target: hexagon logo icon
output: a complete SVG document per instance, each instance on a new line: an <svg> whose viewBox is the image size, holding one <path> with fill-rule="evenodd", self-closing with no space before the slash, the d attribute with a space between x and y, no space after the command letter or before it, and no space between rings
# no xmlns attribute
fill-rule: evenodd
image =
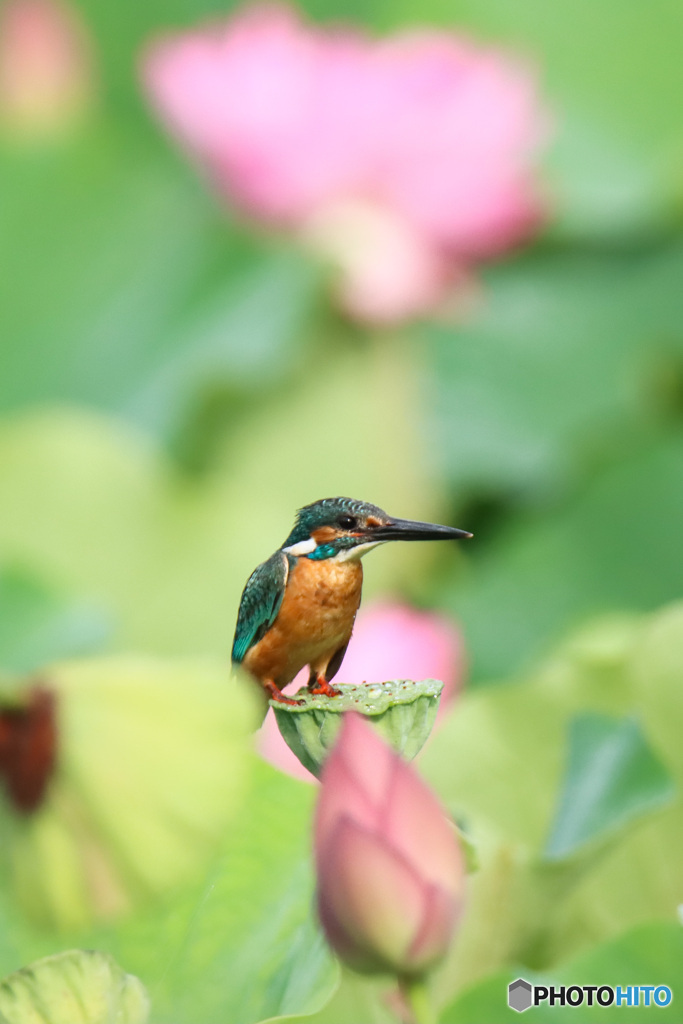
<svg viewBox="0 0 683 1024"><path fill-rule="evenodd" d="M530 1008L532 1004L532 985L523 979L519 978L508 985L508 1006L518 1012L522 1012Z"/></svg>

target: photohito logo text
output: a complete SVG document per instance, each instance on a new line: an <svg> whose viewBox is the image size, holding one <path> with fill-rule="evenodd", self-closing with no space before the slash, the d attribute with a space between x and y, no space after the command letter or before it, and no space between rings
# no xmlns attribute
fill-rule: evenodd
<svg viewBox="0 0 683 1024"><path fill-rule="evenodd" d="M520 1012L541 1004L577 1007L583 1005L591 1006L644 1007L653 1007L664 1008L672 1002L673 996L672 989L666 985L643 985L611 986L585 985L557 986L533 985L524 979L519 978L508 985L508 1007Z"/></svg>

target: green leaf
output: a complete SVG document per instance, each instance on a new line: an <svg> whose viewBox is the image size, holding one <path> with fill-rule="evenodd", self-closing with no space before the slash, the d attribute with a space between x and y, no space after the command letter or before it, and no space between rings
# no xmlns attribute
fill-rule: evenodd
<svg viewBox="0 0 683 1024"><path fill-rule="evenodd" d="M637 691L640 696L643 724L680 786L683 785L683 750L679 727L683 717L683 688L680 683L683 676L683 603L679 602L650 619L642 633L633 653L633 670Z"/></svg>
<svg viewBox="0 0 683 1024"><path fill-rule="evenodd" d="M152 998L152 1021L179 1024L250 1024L288 1014L312 1014L327 1003L338 985L339 969L315 922L312 897L313 877L310 862L310 827L313 789L282 774L256 758L247 772L251 782L247 797L224 830L213 856L164 898L116 920L87 930L67 928L57 936L28 925L0 889L0 970L62 948L66 942L106 951L142 979ZM180 754L179 768L191 776L193 760ZM156 851L159 857L167 856L161 839ZM215 791L215 784L206 779L203 788ZM180 828L175 838L188 837Z"/></svg>
<svg viewBox="0 0 683 1024"><path fill-rule="evenodd" d="M679 281L683 262L681 244L668 242L650 249L603 254L540 248L487 270L484 280L485 300L466 322L455 326L437 325L426 329L432 357L433 420L441 463L459 487L474 486L518 494L572 480L586 461L619 444L619 423L641 417L643 406L653 399L647 390L669 354L681 350L678 326L683 310ZM630 433L625 436L624 451L627 455L632 443Z"/></svg>
<svg viewBox="0 0 683 1024"><path fill-rule="evenodd" d="M223 450L226 438L241 425L254 407L274 400L281 394L283 384L291 384L305 362L309 349L308 326L316 294L319 274L313 264L284 244L271 244L234 273L224 273L224 278L204 295L171 335L168 352L141 382L128 411L141 423L166 439L172 453L186 471L207 471Z"/></svg>
<svg viewBox="0 0 683 1024"><path fill-rule="evenodd" d="M544 852L546 859L557 860L573 856L584 844L604 838L639 817L670 802L675 792L672 780L646 741L636 721L632 720L621 721L593 714L585 714L577 717L570 723L568 761L553 825Z"/></svg>
<svg viewBox="0 0 683 1024"><path fill-rule="evenodd" d="M387 997L391 982L388 978L376 979L370 976L363 976L342 967L341 974L341 983L327 1003L314 1014L296 1014L286 1018L274 1018L261 1024L273 1024L279 1020L284 1024L357 1024L362 1021L374 1024L396 1024L396 1014L389 1009Z"/></svg>
<svg viewBox="0 0 683 1024"><path fill-rule="evenodd" d="M29 673L64 657L91 652L102 644L109 632L109 624L105 615L96 606L72 601L48 586L34 574L17 568L6 568L0 572L0 665L3 670L14 673Z"/></svg>
<svg viewBox="0 0 683 1024"><path fill-rule="evenodd" d="M41 403L81 403L117 412L165 438L178 428L178 420L199 398L201 391L221 378L235 387L259 376L276 381L296 365L305 324L317 287L313 268L278 245L255 241L225 220L219 204L206 194L192 170L163 156L138 133L121 133L105 123L76 146L43 157L0 154L5 196L0 207L0 257L9 267L0 284L0 334L9 340L0 353L0 410Z"/></svg>
<svg viewBox="0 0 683 1024"><path fill-rule="evenodd" d="M172 662L149 658L122 657L85 660L54 666L41 682L55 694L57 709L57 765L42 805L30 815L20 814L8 800L1 809L2 855L13 897L32 920L59 930L82 928L99 919L124 914L154 896L162 896L195 876L210 861L219 838L233 827L246 790L250 760L247 748L254 719L252 693L230 682L222 665L196 659Z"/></svg>
<svg viewBox="0 0 683 1024"><path fill-rule="evenodd" d="M449 585L446 595L450 606L463 620L475 676L480 679L504 678L526 668L571 628L598 614L653 609L680 596L680 576L672 552L678 549L680 523L683 519L683 492L677 482L683 477L683 450L677 433L668 438L635 446L631 454L605 468L548 517L527 515L512 523L492 542L463 586Z"/></svg>
<svg viewBox="0 0 683 1024"><path fill-rule="evenodd" d="M420 756L419 766L467 829L476 821L478 826L494 827L510 839L533 846L542 842L553 807L555 785L560 776L564 731L564 713L534 683L484 688L470 693L458 703L457 709L435 733Z"/></svg>
<svg viewBox="0 0 683 1024"><path fill-rule="evenodd" d="M4 201L0 210L1 248L13 244L11 251L0 253L9 268L1 283L0 328L4 337L21 339L21 343L4 345L0 357L0 408L9 409L40 402L87 402L109 408L123 408L140 377L157 360L167 332L191 290L204 254L201 247L205 232L199 194L194 196L181 177L135 138L123 139L107 126L75 147L46 156L3 161ZM44 301L34 302L38 292Z"/></svg>
<svg viewBox="0 0 683 1024"><path fill-rule="evenodd" d="M209 282L175 330L172 342L151 383L142 388L136 402L143 409L148 402L159 408L161 415L169 413L163 406L180 407L190 391L187 378L194 378L194 389L214 383L218 375L247 388L259 382L263 386L284 375L299 360L302 350L301 337L314 295L318 276L313 265L287 246L272 243L234 268L226 267L219 283Z"/></svg>
<svg viewBox="0 0 683 1024"><path fill-rule="evenodd" d="M17 971L0 983L0 1023L5 1024L146 1024L149 1016L149 1001L143 987L136 977L125 973L111 957L100 952L74 950L47 957Z"/></svg>
<svg viewBox="0 0 683 1024"><path fill-rule="evenodd" d="M312 893L313 876L309 860L311 806L314 794L310 787L281 774L260 761L255 764L250 793L235 824L226 835L219 854L201 882L183 891L164 909L135 917L115 930L90 936L100 948L109 948L145 981L152 996L155 1021L179 1024L248 1024L290 1013L312 1013L328 1001L338 983L338 968L313 920Z"/></svg>

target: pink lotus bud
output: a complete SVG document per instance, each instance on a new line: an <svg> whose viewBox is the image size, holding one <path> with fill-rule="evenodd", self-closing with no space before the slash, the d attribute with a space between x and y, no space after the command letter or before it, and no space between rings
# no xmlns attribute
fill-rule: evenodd
<svg viewBox="0 0 683 1024"><path fill-rule="evenodd" d="M371 605L359 614L352 638L339 674L339 680L353 684L398 678L418 680L432 678L443 681L444 689L441 699L441 711L453 702L463 683L465 672L465 653L462 637L454 621L443 614L419 610L406 603L386 600Z"/></svg>
<svg viewBox="0 0 683 1024"><path fill-rule="evenodd" d="M192 157L198 160L222 194L255 219L290 231L337 270L337 300L350 315L384 325L442 308L454 291L472 294L472 267L529 237L543 218L544 206L536 178L536 153L547 133L547 119L538 97L533 72L514 56L450 32L406 32L378 41L359 31L309 26L290 6L267 4L247 7L221 24L156 40L146 54L143 71L146 87L159 116Z"/></svg>
<svg viewBox="0 0 683 1024"><path fill-rule="evenodd" d="M454 830L435 797L410 766L381 741L359 715L347 714L338 741L324 768L315 822L315 853L318 881L318 903L320 918L330 944L349 966L364 973L387 972L410 978L430 970L447 952L460 911L464 884L464 863Z"/></svg>
<svg viewBox="0 0 683 1024"><path fill-rule="evenodd" d="M350 644L336 681L355 685L392 679L438 679L444 683L438 714L440 718L452 705L462 686L465 674L465 653L462 637L453 620L439 613L418 610L405 603L387 600L370 605L359 613ZM258 750L264 758L280 770L305 781L313 782L314 778L301 764L284 741L270 709L258 735ZM302 673L290 686L286 692L294 692L306 683L306 673Z"/></svg>
<svg viewBox="0 0 683 1024"><path fill-rule="evenodd" d="M83 26L73 10L67 7L59 0L7 0L0 9L0 123L10 135L40 139L60 134L71 126L88 104L92 91L92 77L90 43Z"/></svg>

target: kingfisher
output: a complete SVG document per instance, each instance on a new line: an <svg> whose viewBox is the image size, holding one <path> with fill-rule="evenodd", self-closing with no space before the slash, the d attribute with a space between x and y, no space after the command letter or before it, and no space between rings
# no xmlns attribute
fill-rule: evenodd
<svg viewBox="0 0 683 1024"><path fill-rule="evenodd" d="M356 614L360 604L363 575L361 557L386 541L440 540L470 538L473 534L453 527L394 518L373 504L345 497L320 499L298 510L294 527L280 549L253 571L242 593L232 651L233 664L242 666L260 683L268 699L291 705L303 703L281 693L305 665L309 668L308 692L333 697L341 693L329 684L340 668L351 636Z"/></svg>

